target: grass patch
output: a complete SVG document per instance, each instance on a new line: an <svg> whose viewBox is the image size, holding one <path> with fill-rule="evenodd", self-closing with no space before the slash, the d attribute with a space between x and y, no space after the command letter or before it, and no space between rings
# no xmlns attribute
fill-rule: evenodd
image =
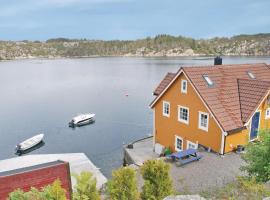
<svg viewBox="0 0 270 200"><path fill-rule="evenodd" d="M211 191L203 191L199 194L207 199L211 198L212 199L219 199L240 200L260 200L266 197L270 196L270 185L256 182L255 178L242 177L238 177L236 181L230 183L221 188L216 189Z"/></svg>

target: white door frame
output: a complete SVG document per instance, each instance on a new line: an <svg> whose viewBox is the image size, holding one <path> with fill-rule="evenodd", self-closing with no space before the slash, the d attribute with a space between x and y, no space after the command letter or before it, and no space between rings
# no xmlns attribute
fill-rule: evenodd
<svg viewBox="0 0 270 200"><path fill-rule="evenodd" d="M249 138L250 143L251 142L257 139L258 138L258 134L260 128L261 114L262 113L261 110L256 110L258 111L254 112L254 114L251 119L250 125ZM250 137L251 132L252 130L251 131L252 125L252 120L253 116L258 112L260 113L259 118L258 129L257 130L258 132L257 133L257 137L252 139Z"/></svg>

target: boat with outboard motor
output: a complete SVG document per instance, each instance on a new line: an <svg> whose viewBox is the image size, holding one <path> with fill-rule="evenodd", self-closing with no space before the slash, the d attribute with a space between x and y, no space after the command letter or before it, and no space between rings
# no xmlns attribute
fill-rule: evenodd
<svg viewBox="0 0 270 200"><path fill-rule="evenodd" d="M41 142L42 142L43 138L44 138L44 134L40 134L36 135L22 142L17 145L16 144L16 149L14 149L18 152L22 152L27 150L37 145Z"/></svg>
<svg viewBox="0 0 270 200"><path fill-rule="evenodd" d="M69 127L82 126L88 124L95 122L94 121L95 114L89 113L85 113L87 114L81 114L77 116L74 117L69 123Z"/></svg>

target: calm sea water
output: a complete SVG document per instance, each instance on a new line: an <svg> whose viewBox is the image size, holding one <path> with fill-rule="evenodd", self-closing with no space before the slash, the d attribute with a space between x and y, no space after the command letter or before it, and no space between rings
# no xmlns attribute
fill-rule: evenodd
<svg viewBox="0 0 270 200"><path fill-rule="evenodd" d="M14 152L14 145L42 131L45 135L45 145L28 154L49 153L65 153L84 152L102 171L108 178L112 170L122 165L122 145L150 134L152 130L152 112L149 108L149 104L153 98L152 92L159 82L168 71L176 72L180 65L204 65L213 63L213 58L109 58L69 59L45 60L24 60L0 62L0 90L1 94L0 101L0 160L16 156ZM68 121L75 115L87 112L92 112L96 114L96 120L94 124L74 129L68 128ZM270 57L224 57L222 63L246 63L263 62L270 63Z"/></svg>

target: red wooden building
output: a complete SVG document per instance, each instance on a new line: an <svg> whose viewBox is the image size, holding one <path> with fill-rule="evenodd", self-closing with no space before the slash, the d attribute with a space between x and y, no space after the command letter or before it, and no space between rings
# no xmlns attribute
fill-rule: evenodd
<svg viewBox="0 0 270 200"><path fill-rule="evenodd" d="M25 191L29 191L33 187L40 189L45 186L53 183L58 178L61 182L63 187L66 191L66 195L67 199L71 199L72 190L70 172L69 163L62 161L58 160L58 161L43 163L44 164L35 165L30 167L20 168L13 170L8 171L0 172L0 200L6 200L9 193L19 188Z"/></svg>

